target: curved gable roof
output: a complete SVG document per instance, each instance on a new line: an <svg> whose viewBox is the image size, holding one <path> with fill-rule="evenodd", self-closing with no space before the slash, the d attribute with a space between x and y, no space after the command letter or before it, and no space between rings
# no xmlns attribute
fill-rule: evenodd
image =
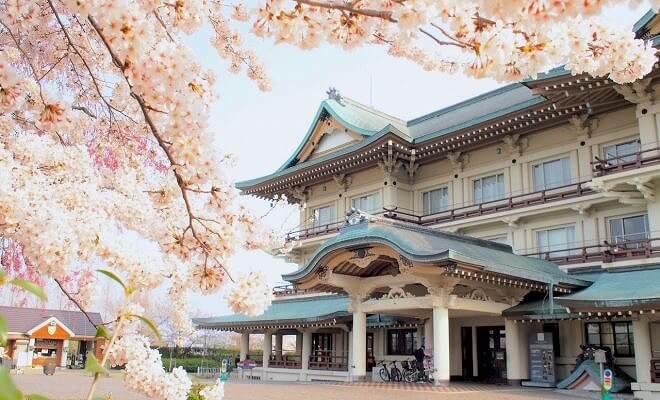
<svg viewBox="0 0 660 400"><path fill-rule="evenodd" d="M283 275L284 280L295 282L308 278L327 255L339 249L349 249L353 247L380 244L390 247L411 260L421 262L438 262L450 260L461 261L481 266L486 271L545 283L587 286L587 282L572 277L559 269L555 264L541 259L517 255L513 253L510 246L441 231L379 217L369 216L362 222L344 227L339 234L328 240L315 252L303 268L291 274Z"/></svg>

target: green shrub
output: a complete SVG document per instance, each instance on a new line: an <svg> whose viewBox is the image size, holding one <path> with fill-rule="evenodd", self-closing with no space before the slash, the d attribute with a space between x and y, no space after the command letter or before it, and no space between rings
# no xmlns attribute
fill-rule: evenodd
<svg viewBox="0 0 660 400"><path fill-rule="evenodd" d="M193 373L197 373L198 367L202 366L212 368L220 368L221 364L219 361L212 359L197 357L188 357L186 358L172 358L171 368L182 367L188 372ZM170 370L170 361L169 357L163 357L162 360L163 365L166 370Z"/></svg>
<svg viewBox="0 0 660 400"><path fill-rule="evenodd" d="M187 400L202 400L202 398L199 392L205 387L208 385L200 384L193 384L187 398Z"/></svg>

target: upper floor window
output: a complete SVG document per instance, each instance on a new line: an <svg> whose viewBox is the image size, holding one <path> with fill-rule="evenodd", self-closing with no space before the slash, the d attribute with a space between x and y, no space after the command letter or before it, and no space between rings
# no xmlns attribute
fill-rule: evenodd
<svg viewBox="0 0 660 400"><path fill-rule="evenodd" d="M630 357L634 356L634 341L631 321L623 321L621 322L597 322L585 324L587 344L609 347L615 356L619 356Z"/></svg>
<svg viewBox="0 0 660 400"><path fill-rule="evenodd" d="M539 191L558 187L570 184L571 180L571 171L570 158L566 157L558 159L544 162L533 166L533 179L534 191Z"/></svg>
<svg viewBox="0 0 660 400"><path fill-rule="evenodd" d="M474 204L500 199L504 197L504 174L496 174L493 175L482 177L473 181Z"/></svg>
<svg viewBox="0 0 660 400"><path fill-rule="evenodd" d="M635 153L640 152L640 141L638 139L618 144L608 145L603 147L603 155L609 164L615 165L628 162L635 160Z"/></svg>
<svg viewBox="0 0 660 400"><path fill-rule="evenodd" d="M544 253L549 252L551 256L561 256L568 255L568 252L564 250L573 246L575 239L575 226L568 226L565 227L543 230L536 231L537 244L539 251Z"/></svg>
<svg viewBox="0 0 660 400"><path fill-rule="evenodd" d="M336 217L335 213L335 209L334 205L329 205L316 208L313 210L314 216L314 221L313 225L316 227L323 226L335 222Z"/></svg>
<svg viewBox="0 0 660 400"><path fill-rule="evenodd" d="M623 244L628 242L628 245L641 245L643 244L638 242L645 239L649 237L649 229L648 218L646 214L641 215L624 217L618 217L609 219L610 235L614 244ZM636 242L638 243L629 243L630 242Z"/></svg>
<svg viewBox="0 0 660 400"><path fill-rule="evenodd" d="M423 213L426 215L436 213L447 209L448 205L448 187L443 187L441 188L435 189L428 191L422 193Z"/></svg>
<svg viewBox="0 0 660 400"><path fill-rule="evenodd" d="M356 197L351 200L352 207L358 210L366 212L371 212L378 211L380 207L380 195L376 192L371 194L362 196Z"/></svg>

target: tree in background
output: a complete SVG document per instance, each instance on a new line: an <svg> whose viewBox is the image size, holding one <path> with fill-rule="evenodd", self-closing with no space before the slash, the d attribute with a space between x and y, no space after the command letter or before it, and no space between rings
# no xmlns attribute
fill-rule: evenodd
<svg viewBox="0 0 660 400"><path fill-rule="evenodd" d="M283 248L283 238L242 207L227 173L232 158L213 151L215 135L208 125L209 109L215 98L216 76L200 66L182 39L209 26L213 32L212 43L234 72L244 71L262 91L270 88L264 69L251 50L244 48L234 25L249 20L254 34L311 49L324 40L348 49L365 45L383 45L391 55L412 60L429 69L508 81L529 77L561 64L573 72L607 77L619 83L631 82L649 73L656 61L655 50L626 30L604 25L593 18L608 5L623 1L475 0L320 1L312 0L259 0L254 12L237 3L207 0L0 0L0 235L17 251L3 260L0 281L43 295L38 287L49 279L83 312L99 291L97 270L120 284L125 298L112 319L112 332L100 325L97 335L109 338L103 360L88 357L90 370L95 372L88 399L107 363L125 365L125 384L153 398L184 399L192 383L181 368L166 373L148 338L139 332L139 325L154 326L140 301L165 285L170 309L169 321L180 338L191 330L186 301L188 292L215 293L229 280L228 302L233 311L256 316L271 303L271 292L260 274L235 271L227 263L237 248ZM221 385L202 390L206 399L222 397Z"/></svg>

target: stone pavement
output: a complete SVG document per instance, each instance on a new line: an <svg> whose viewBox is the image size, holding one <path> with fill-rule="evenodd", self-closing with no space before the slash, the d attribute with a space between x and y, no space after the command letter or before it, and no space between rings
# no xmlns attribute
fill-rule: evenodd
<svg viewBox="0 0 660 400"><path fill-rule="evenodd" d="M464 383L453 383L447 387L434 387L430 385L418 384L364 383L261 383L257 381L232 381L226 387L226 399L231 400L395 400L403 399L408 400L543 400L575 399L579 398L549 390L527 389L504 386ZM47 396L50 400L78 400L84 398L92 378L81 371L58 370L54 376L45 376L39 373L31 372L11 377L25 393L35 393ZM101 380L98 386L97 397L111 395L113 400L145 400L145 397L133 393L124 388L119 374L113 372L111 376Z"/></svg>

